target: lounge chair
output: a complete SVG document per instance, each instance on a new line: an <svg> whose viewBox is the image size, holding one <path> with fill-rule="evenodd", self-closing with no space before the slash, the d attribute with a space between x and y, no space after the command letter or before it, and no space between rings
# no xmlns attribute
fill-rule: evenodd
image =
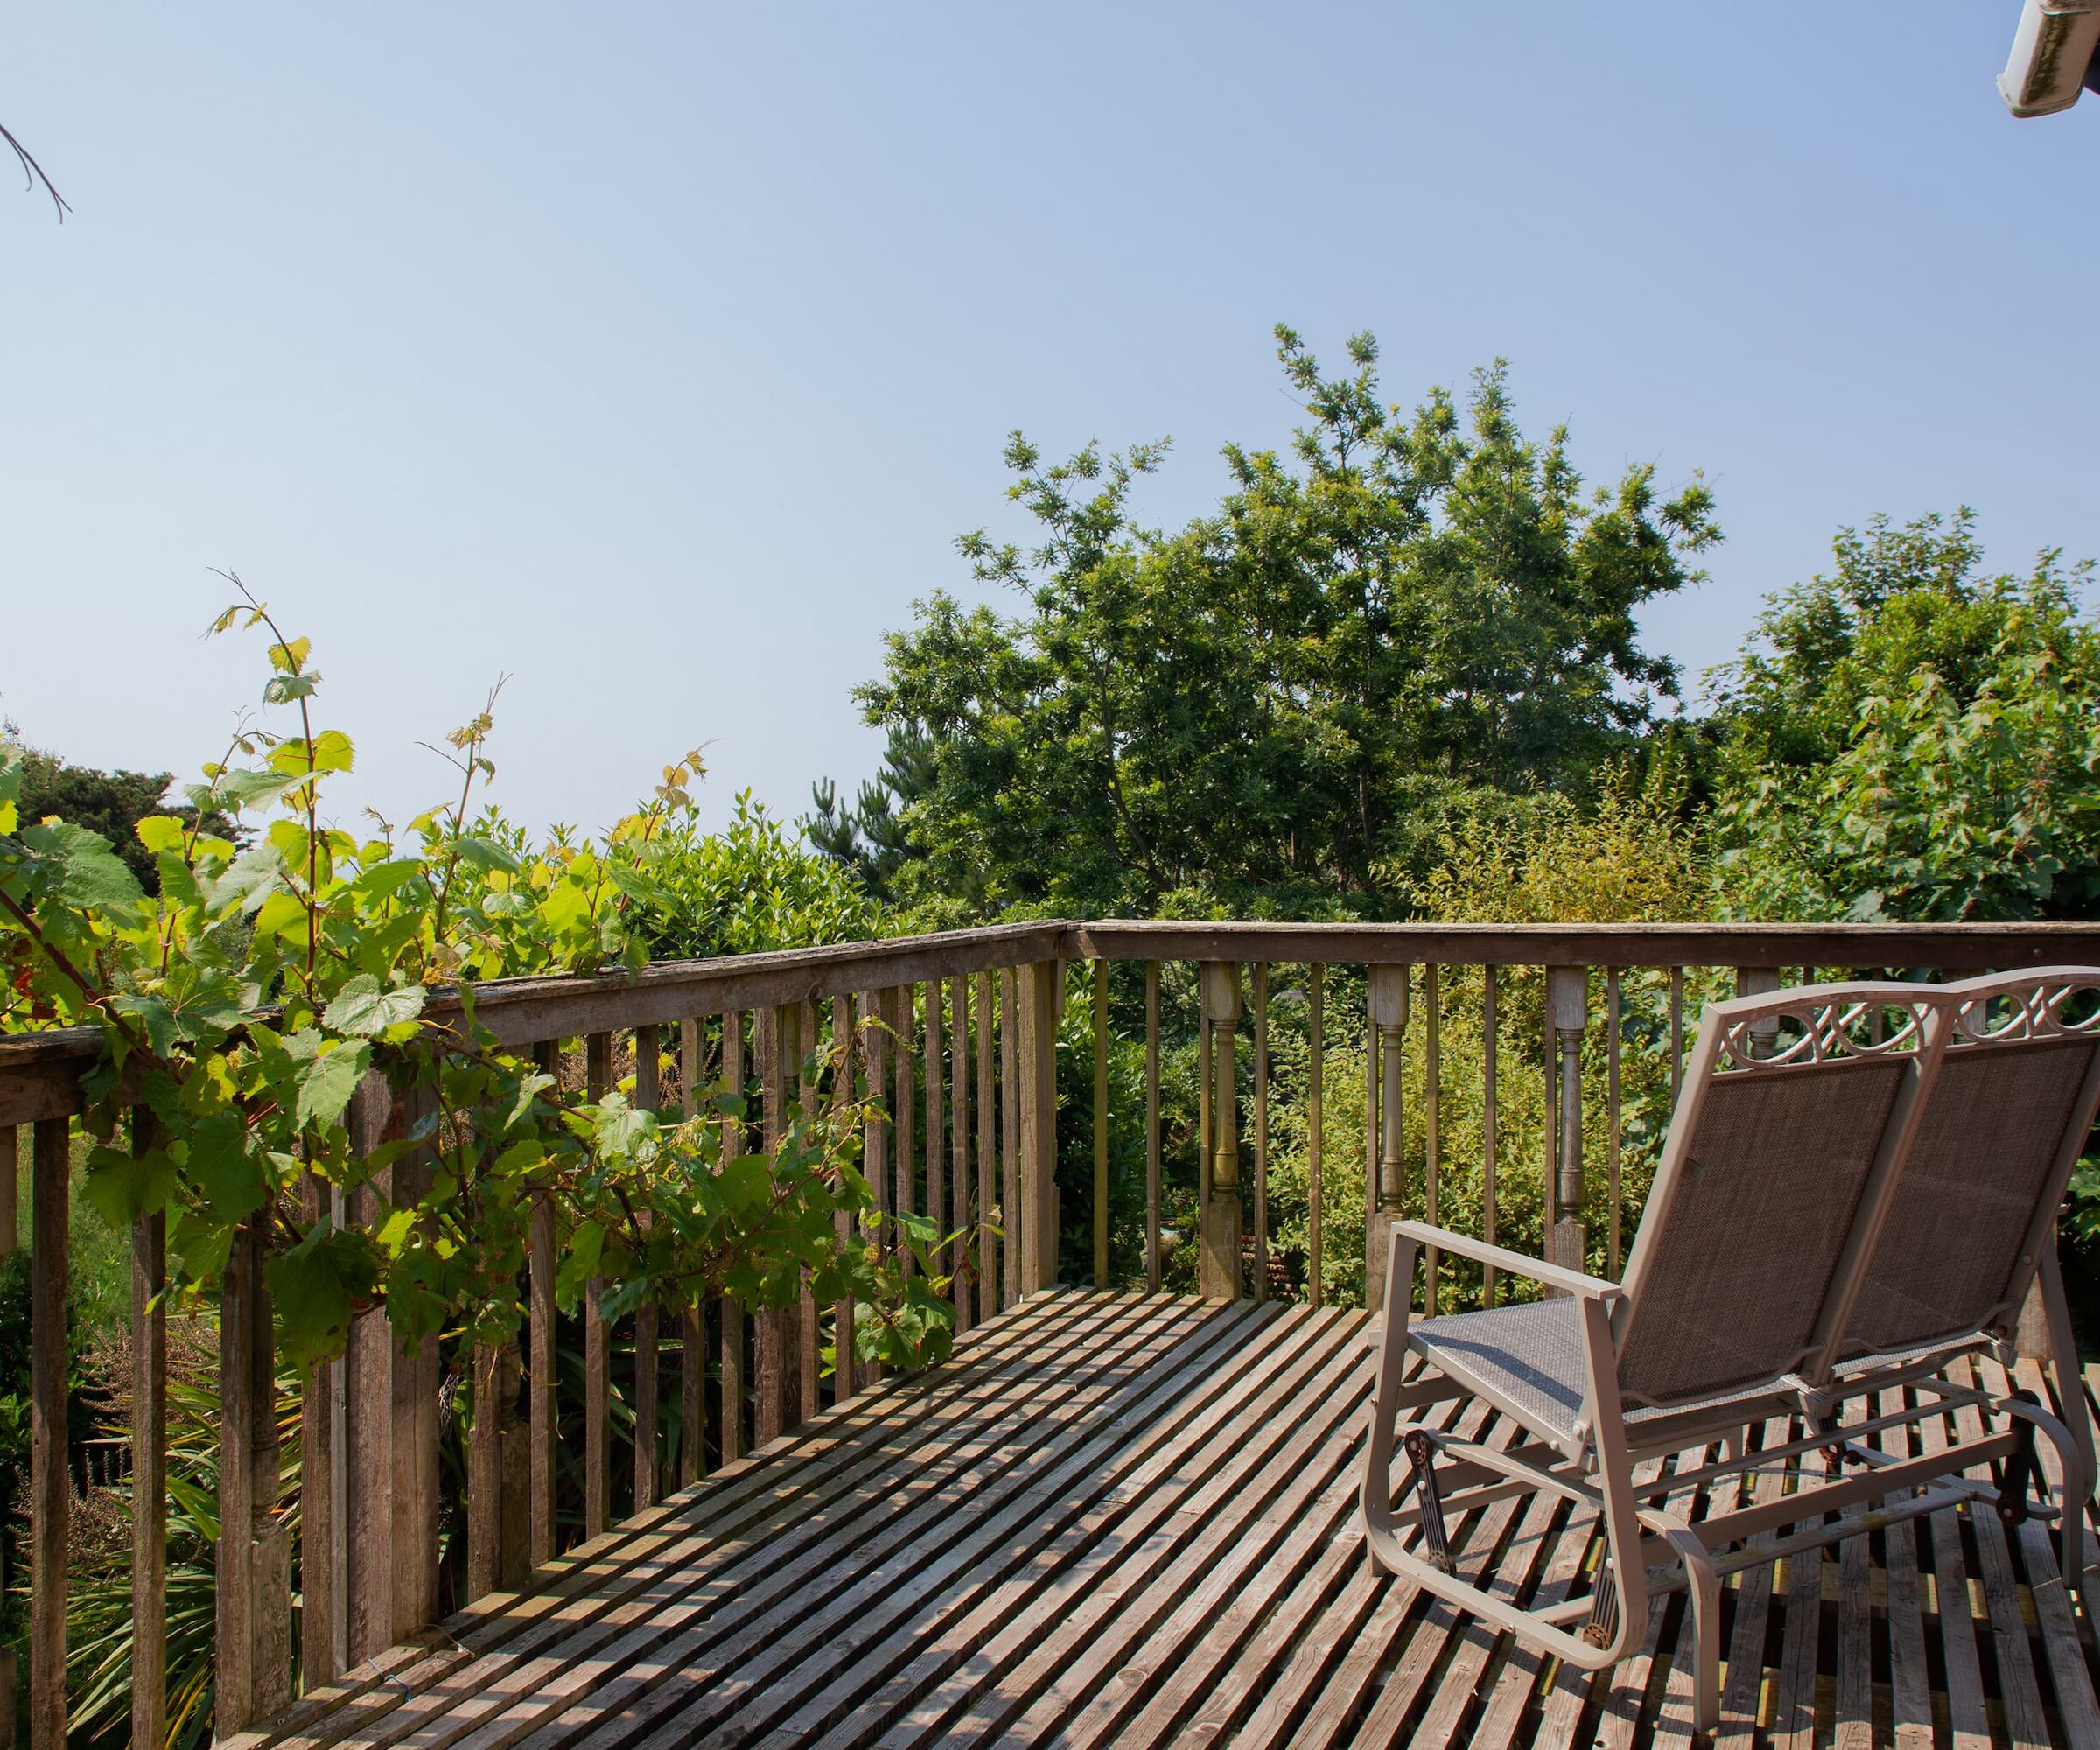
<svg viewBox="0 0 2100 1750"><path fill-rule="evenodd" d="M1876 983L1803 987L1708 1006L1622 1283L1610 1283L1416 1222L1394 1223L1362 1514L1372 1562L1582 1670L1614 1666L1641 1646L1656 1597L1689 1588L1696 1634L1695 1721L1710 1732L1719 1718L1719 1583L1727 1573L1949 1507L1983 1500L2011 1522L2037 1515L2059 1518L2064 1575L2084 1592L2083 1505L2094 1487L2093 1439L2082 1407L2067 1427L2026 1393L1987 1391L1942 1376L1961 1354L2009 1348L2030 1284L2040 1281L2060 1403L2081 1406L2076 1357L2050 1239L2054 1218L2100 1102L2100 969L2000 974L1945 985ZM1447 1531L1453 1515L1532 1491L1551 1491L1600 1515L1605 1558L1588 1592L1524 1608L1491 1591L1492 1572L1466 1578ZM1416 1250L1431 1246L1541 1284L1548 1298L1422 1320L1411 1320ZM1804 1466L1796 1493L1735 1507L1737 1478L1821 1452L1821 1480ZM1460 1435L1451 1400L1474 1399L1517 1425L1506 1446ZM1914 1457L1907 1427L1966 1406L1976 1430ZM1639 1483L1639 1464L1713 1444L1720 1462ZM1749 1430L1773 1417L1799 1417L1797 1438L1753 1452ZM2065 1483L2052 1504L2034 1449L2038 1431L2056 1446ZM1697 1516L1686 1507L1702 1481L1712 1506Z"/></svg>

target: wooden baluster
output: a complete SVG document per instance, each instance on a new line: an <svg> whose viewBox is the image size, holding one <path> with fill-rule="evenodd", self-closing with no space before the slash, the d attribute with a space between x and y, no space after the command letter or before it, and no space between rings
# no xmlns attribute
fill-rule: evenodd
<svg viewBox="0 0 2100 1750"><path fill-rule="evenodd" d="M1670 1057L1670 1087L1673 1112L1681 1091L1684 1062L1683 1029L1684 1001L1684 967L1674 966L1670 969L1669 1026Z"/></svg>
<svg viewBox="0 0 2100 1750"><path fill-rule="evenodd" d="M18 1148L17 1126L0 1126L0 1256L11 1253L18 1249L19 1224L18 1190Z"/></svg>
<svg viewBox="0 0 2100 1750"><path fill-rule="evenodd" d="M1323 1212L1324 1208L1323 1157L1325 1040L1324 1035L1324 963L1313 962L1308 969L1309 1040L1308 1124L1308 1266L1311 1305L1317 1310L1324 1305Z"/></svg>
<svg viewBox="0 0 2100 1750"><path fill-rule="evenodd" d="M586 1542L606 1533L611 1523L611 1452L610 1448L611 1333L602 1310L604 1278L593 1275L587 1282L584 1300L584 1536ZM612 1085L612 1035L603 1031L589 1035L586 1040L586 1096L592 1103L601 1101Z"/></svg>
<svg viewBox="0 0 2100 1750"><path fill-rule="evenodd" d="M1093 1167L1092 1264L1094 1287L1102 1291L1109 1286L1110 1250L1108 1067L1108 962L1096 960L1092 973L1093 1088Z"/></svg>
<svg viewBox="0 0 2100 1750"><path fill-rule="evenodd" d="M855 1056L851 1001L845 997L833 998L830 1064L833 1081L831 1096L834 1110L842 1111L852 1104L855 1097ZM858 1394L858 1359L854 1349L856 1315L855 1301L849 1294L833 1302L834 1349L834 1404L844 1404ZM858 1236L854 1218L843 1209L835 1217L835 1236L841 1248L850 1246ZM868 1169L864 1131L864 1172Z"/></svg>
<svg viewBox="0 0 2100 1750"><path fill-rule="evenodd" d="M944 1240L947 1233L946 1174L942 1158L945 1135L944 983L934 977L924 984L924 1085L926 1106L926 1212L934 1228L937 1242ZM945 1258L946 1246L938 1244L933 1256L937 1264Z"/></svg>
<svg viewBox="0 0 2100 1750"><path fill-rule="evenodd" d="M697 1297L686 1299L680 1308L680 1416L678 1449L678 1487L690 1488L705 1474L705 1337L704 1307ZM690 1121L698 1115L704 1040L703 1022L696 1018L682 1021L679 1060L681 1113Z"/></svg>
<svg viewBox="0 0 2100 1750"><path fill-rule="evenodd" d="M634 1318L634 1508L639 1514L656 1502L660 1472L660 1311L653 1294L636 1308ZM637 1110L654 1111L661 1106L660 1062L661 1040L657 1026L647 1024L634 1028L635 1088L634 1103Z"/></svg>
<svg viewBox="0 0 2100 1750"><path fill-rule="evenodd" d="M221 1278L220 1325L220 1536L215 1563L216 1623L214 1735L226 1738L279 1712L290 1699L290 1526L277 1517L278 1466L270 1302L262 1281L267 1215L252 1216L235 1234Z"/></svg>
<svg viewBox="0 0 2100 1750"><path fill-rule="evenodd" d="M1483 966L1482 1038L1483 1041L1483 1239L1488 1245L1495 1245L1498 1223L1497 1172L1498 1167L1498 1137L1499 972L1494 964ZM1496 1303L1496 1273L1493 1264L1487 1264L1483 1275L1483 1306L1493 1307Z"/></svg>
<svg viewBox="0 0 2100 1750"><path fill-rule="evenodd" d="M809 1270L804 1268L799 1306L794 1320L796 1366L794 1402L797 1422L815 1417L821 1410L821 1326ZM807 999L797 1005L796 1054L792 1065L797 1074L798 1102L806 1136L817 1124L821 1096L811 1067L817 1060L819 1040L816 1005Z"/></svg>
<svg viewBox="0 0 2100 1750"><path fill-rule="evenodd" d="M1611 1280L1617 1281L1620 1275L1622 1228L1621 1138L1621 1025L1622 998L1620 970L1614 966L1606 970L1607 1046L1607 1091L1608 1274Z"/></svg>
<svg viewBox="0 0 2100 1750"><path fill-rule="evenodd" d="M66 1655L67 1586L66 1560L72 1505L67 1452L66 1389L69 1348L66 1322L70 1236L70 1120L38 1119L32 1129L32 1459L29 1502L31 1590L31 1672L28 1700L32 1750L65 1750L66 1737Z"/></svg>
<svg viewBox="0 0 2100 1750"><path fill-rule="evenodd" d="M165 1312L159 1298L165 1286L165 1214L164 1210L134 1222L132 1232L132 1366L131 1370L132 1573L131 1743L157 1747L165 1740L166 1370ZM304 1658L318 1674L308 1678L309 1686L329 1680L332 1671L332 1603L336 1596L335 1528L330 1474L324 1468L318 1494L318 1526L307 1520L309 1594L315 1601L321 1634L306 1634ZM133 1113L133 1152L143 1155L153 1144L153 1120L143 1106ZM308 1471L302 1488L313 1491L312 1472Z"/></svg>
<svg viewBox="0 0 2100 1750"><path fill-rule="evenodd" d="M531 1218L528 1264L531 1388L528 1406L530 1563L536 1569L551 1561L556 1554L556 1523L555 1508L558 1427L555 1324L556 1237L551 1198L544 1191L535 1194ZM542 1073L559 1075L559 1040L547 1040L533 1046L536 1064Z"/></svg>
<svg viewBox="0 0 2100 1750"><path fill-rule="evenodd" d="M906 984L892 990L892 1023L895 1037L892 1117L894 1145L893 1214L917 1214L915 1148L915 1000L912 985ZM908 1276L917 1267L900 1228L898 1241L904 1270Z"/></svg>
<svg viewBox="0 0 2100 1750"><path fill-rule="evenodd" d="M889 1155L890 1124L887 1119L887 1047L891 1006L887 991L865 992L858 999L861 1024L857 1033L864 1074L863 1090L866 1106L864 1116L862 1170L875 1197L875 1207L870 1212L864 1230L880 1256L889 1250L885 1217L893 1200ZM883 1372L878 1362L861 1362L857 1359L857 1376L864 1389L880 1380Z"/></svg>
<svg viewBox="0 0 2100 1750"><path fill-rule="evenodd" d="M746 1452L746 1351L744 1308L738 1297L724 1297L718 1304L719 1342L719 1449L724 1465L739 1460ZM722 1077L731 1095L742 1097L747 1091L743 1012L732 1010L722 1016ZM724 1116L721 1155L725 1162L743 1153L746 1121L741 1116Z"/></svg>
<svg viewBox="0 0 2100 1750"><path fill-rule="evenodd" d="M1551 1009L1551 970L1541 968L1546 998L1542 1030L1544 1085L1543 1101L1544 1158L1543 1166L1544 1204L1541 1256L1550 1259L1552 1256L1554 1235L1558 1218L1558 1204L1559 1141L1559 1112L1558 1098L1558 1054Z"/></svg>
<svg viewBox="0 0 2100 1750"><path fill-rule="evenodd" d="M1388 1236L1391 1221L1404 1217L1406 1182L1404 1152L1404 1039L1408 1018L1410 967L1403 965L1377 965L1370 969L1368 998L1372 1035L1369 1072L1372 1098L1368 1109L1376 1120L1367 1124L1374 1163L1372 1207L1367 1229L1366 1306L1381 1310L1385 1303ZM1402 1287L1411 1298L1411 1283Z"/></svg>
<svg viewBox="0 0 2100 1750"><path fill-rule="evenodd" d="M471 1384L472 1418L468 1437L466 1599L471 1601L496 1588L500 1568L502 1502L501 1439L504 1389L501 1345L480 1340L472 1347Z"/></svg>
<svg viewBox="0 0 2100 1750"><path fill-rule="evenodd" d="M1158 961L1145 962L1146 1052L1145 1056L1146 1096L1145 1120L1146 1186L1145 1268L1148 1291L1156 1293L1160 1291L1162 1270L1160 1235L1161 1214L1160 1074L1159 1037L1159 968Z"/></svg>
<svg viewBox="0 0 2100 1750"><path fill-rule="evenodd" d="M1556 1045L1559 1128L1558 1180L1556 1194L1557 1215L1546 1250L1547 1260L1578 1272L1586 1268L1586 1201L1579 1053L1586 1021L1587 972L1582 967L1553 967L1548 972L1550 1024Z"/></svg>
<svg viewBox="0 0 2100 1750"><path fill-rule="evenodd" d="M1269 1290L1269 1236L1267 1193L1269 1155L1269 1063L1268 1032L1269 965L1256 962L1252 971L1254 1019L1254 1299L1265 1303Z"/></svg>
<svg viewBox="0 0 2100 1750"><path fill-rule="evenodd" d="M1024 1292L1031 1293L1057 1285L1059 1239L1056 1221L1056 1039L1058 988L1062 966L1055 961L1032 962L1020 970L1018 1003L1022 1124L1021 1201Z"/></svg>
<svg viewBox="0 0 2100 1750"><path fill-rule="evenodd" d="M967 978L956 974L949 983L951 1029L949 1124L950 1127L951 1204L956 1239L948 1261L953 1278L957 1333L969 1330L974 1323L974 1285L970 1279L973 1262L969 1236L972 1215L970 1110L970 1041Z"/></svg>
<svg viewBox="0 0 2100 1750"><path fill-rule="evenodd" d="M388 1322L386 1343L396 1362L391 1368L386 1429L390 1498L388 1575L393 1626L384 1645L403 1640L436 1620L438 1571L438 1357L436 1334L425 1335L410 1348L396 1337ZM403 1157L391 1167L389 1185L396 1208L413 1208L429 1193L433 1170L430 1150L425 1145ZM435 1097L428 1088L414 1088L402 1091L397 1101L404 1134L411 1134L435 1113Z"/></svg>
<svg viewBox="0 0 2100 1750"><path fill-rule="evenodd" d="M1021 1150L1022 1106L1015 970L1010 967L1000 969L1001 1117L1002 1171L1001 1224L1004 1229L1004 1306L1017 1305L1024 1292L1022 1237L1025 1223L1021 1188Z"/></svg>
<svg viewBox="0 0 2100 1750"><path fill-rule="evenodd" d="M1212 1139L1208 1193L1201 1210L1200 1290L1205 1298L1231 1301L1242 1292L1242 1200L1239 1169L1239 1123L1236 1075L1236 1029L1241 1010L1239 967L1233 962L1212 962L1202 965L1202 992L1205 1030L1210 1035L1215 1084L1211 1102Z"/></svg>
<svg viewBox="0 0 2100 1750"><path fill-rule="evenodd" d="M340 1550L342 1529L338 1513L346 1490L337 1474L340 1439L336 1362L310 1366L302 1382L300 1412L301 1677L307 1691L332 1683L340 1675L339 1627L344 1600ZM141 1503L161 1494L164 1443L150 1453L140 1443L141 1424L164 1419L164 1319L157 1318L148 1333L146 1306L163 1280L164 1230L150 1240L142 1222L134 1228L133 1298L135 1340L153 1343L160 1381L157 1396L143 1396L146 1370L134 1356L134 1514L141 1514ZM160 1648L150 1678L144 1662L145 1636L139 1626L140 1562L150 1544L164 1550L164 1502L156 1500L154 1532L134 1524L135 1644L140 1651L134 1667L133 1743L158 1743L161 1734L149 1729L140 1714L148 1690L158 1706L164 1690ZM318 1174L301 1174L301 1215L310 1229L335 1215L336 1193ZM164 1580L157 1558L153 1580L158 1588ZM143 1111L136 1121L142 1132L147 1122Z"/></svg>
<svg viewBox="0 0 2100 1750"><path fill-rule="evenodd" d="M1441 1083L1440 1010L1441 969L1436 964L1425 964L1423 970L1424 1007L1424 1111L1425 1156L1424 1190L1424 1219L1431 1227L1440 1226L1440 1102ZM1424 1308L1429 1317L1438 1313L1440 1267L1440 1250L1433 1246L1424 1249Z"/></svg>
<svg viewBox="0 0 2100 1750"><path fill-rule="evenodd" d="M790 1425L800 1402L794 1375L797 1356L791 1308L766 1308L756 1313L756 1442L761 1446L780 1437ZM769 1156L776 1156L785 1134L788 1066L794 1055L794 1036L799 1022L797 1006L790 1004L759 1012L759 1045L764 1148Z"/></svg>
<svg viewBox="0 0 2100 1750"><path fill-rule="evenodd" d="M976 1315L981 1323L998 1312L998 1277L994 1214L998 1166L996 1132L995 1045L991 972L984 970L976 976L976 1195L973 1208L976 1227L978 1254Z"/></svg>

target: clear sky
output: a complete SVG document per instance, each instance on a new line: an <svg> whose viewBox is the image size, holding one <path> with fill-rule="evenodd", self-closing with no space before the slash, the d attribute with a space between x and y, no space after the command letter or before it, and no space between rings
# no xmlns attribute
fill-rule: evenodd
<svg viewBox="0 0 2100 1750"><path fill-rule="evenodd" d="M712 738L710 817L741 787L794 814L814 775L866 776L880 752L849 696L929 589L970 587L951 539L972 526L1014 528L998 452L1017 424L1053 449L1172 435L1176 452L1140 508L1172 524L1215 499L1221 443L1283 444L1294 421L1269 339L1280 318L1335 360L1349 332L1375 330L1395 402L1503 354L1528 430L1572 421L1576 460L1593 480L1648 458L1670 486L1704 467L1728 537L1703 589L1645 615L1648 639L1695 670L1730 654L1765 592L1818 568L1839 523L1974 503L1994 559L2012 568L2043 544L2100 555L2095 433L2100 98L2053 120L2013 122L1995 94L2018 0L1904 4L1188 5L221 5L18 8L0 63L0 110L74 206L62 228L40 194L0 196L0 707L33 742L90 764L193 768L260 687L260 645L198 641L235 568L317 646L329 717L359 743L354 801L407 813L445 788L417 742L464 719L500 671L499 798L526 819L603 824L688 745Z"/></svg>

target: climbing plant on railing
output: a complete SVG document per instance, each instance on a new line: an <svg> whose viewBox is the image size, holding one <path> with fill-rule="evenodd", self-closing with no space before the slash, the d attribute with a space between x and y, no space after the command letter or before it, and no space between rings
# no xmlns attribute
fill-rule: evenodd
<svg viewBox="0 0 2100 1750"><path fill-rule="evenodd" d="M863 1117L843 1055L814 1110L792 1111L779 1150L724 1158L719 1120L743 1116L743 1089L713 1087L678 1121L640 1111L617 1092L590 1103L497 1042L475 1018L474 982L506 973L635 967L647 954L632 919L668 903L653 870L690 821L699 752L666 768L651 800L597 843L561 842L536 855L481 807L496 697L446 740L458 786L446 804L361 839L328 822L323 797L355 757L347 736L318 723L311 642L290 635L235 577L240 597L212 629L262 628L270 638L265 720L245 720L177 812L147 818L137 835L157 859L160 892L150 897L105 839L65 822L18 820L19 760L0 748L0 950L10 974L0 1024L96 1026L105 1049L89 1082L88 1195L113 1223L166 1211L172 1293L208 1295L243 1228L261 1239L282 1353L300 1366L340 1351L355 1312L382 1302L404 1338L455 1327L482 1341L514 1334L533 1204L550 1199L557 1211L564 1299L593 1276L606 1280L609 1310L729 1292L759 1306L787 1304L809 1276L819 1298L852 1298L871 1309L857 1346L899 1366L944 1353L948 1327L931 1284L885 1265L864 1241L838 1239L837 1212L869 1218L875 1200L855 1166ZM416 1114L405 1134L370 1146L353 1133L352 1100L375 1074ZM340 1226L302 1196L309 1186L378 1196L379 1220ZM118 1119L133 1102L150 1116L120 1146ZM242 822L240 840L203 829L216 814ZM384 1176L413 1153L429 1171Z"/></svg>

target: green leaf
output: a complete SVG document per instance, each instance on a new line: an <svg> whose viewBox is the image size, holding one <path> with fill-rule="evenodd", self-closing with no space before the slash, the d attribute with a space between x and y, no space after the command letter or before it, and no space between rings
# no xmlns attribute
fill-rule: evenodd
<svg viewBox="0 0 2100 1750"><path fill-rule="evenodd" d="M385 990L374 975L360 974L344 984L322 1016L326 1025L336 1032L367 1037L416 1018L423 1009L426 994L422 985L412 985Z"/></svg>
<svg viewBox="0 0 2100 1750"><path fill-rule="evenodd" d="M89 1152L82 1190L90 1204L111 1227L120 1230L165 1208L177 1180L177 1165L163 1149L154 1148L137 1157L115 1148L99 1145Z"/></svg>
<svg viewBox="0 0 2100 1750"><path fill-rule="evenodd" d="M318 1055L300 1076L295 1117L299 1125L316 1124L326 1129L337 1124L370 1062L370 1045L361 1041L355 1044L339 1044Z"/></svg>
<svg viewBox="0 0 2100 1750"><path fill-rule="evenodd" d="M449 848L455 851L462 862L484 872L516 875L523 866L520 859L507 848L486 837L472 835L462 835L449 841Z"/></svg>
<svg viewBox="0 0 2100 1750"><path fill-rule="evenodd" d="M179 854L184 848L186 834L183 822L172 816L157 815L144 817L136 822L134 831L140 843L156 854L167 853Z"/></svg>
<svg viewBox="0 0 2100 1750"><path fill-rule="evenodd" d="M226 1223L237 1223L263 1206L269 1193L261 1162L251 1150L249 1131L238 1114L220 1113L200 1120L191 1131L183 1168Z"/></svg>
<svg viewBox="0 0 2100 1750"><path fill-rule="evenodd" d="M370 1298L377 1286L378 1272L371 1241L361 1233L336 1231L322 1222L290 1251L272 1258L265 1268L265 1279L270 1292L280 1347L294 1367L307 1367L342 1351L358 1300Z"/></svg>
<svg viewBox="0 0 2100 1750"><path fill-rule="evenodd" d="M27 827L19 833L23 844L54 867L53 894L61 900L81 910L131 908L145 897L136 877L102 836L66 822Z"/></svg>

